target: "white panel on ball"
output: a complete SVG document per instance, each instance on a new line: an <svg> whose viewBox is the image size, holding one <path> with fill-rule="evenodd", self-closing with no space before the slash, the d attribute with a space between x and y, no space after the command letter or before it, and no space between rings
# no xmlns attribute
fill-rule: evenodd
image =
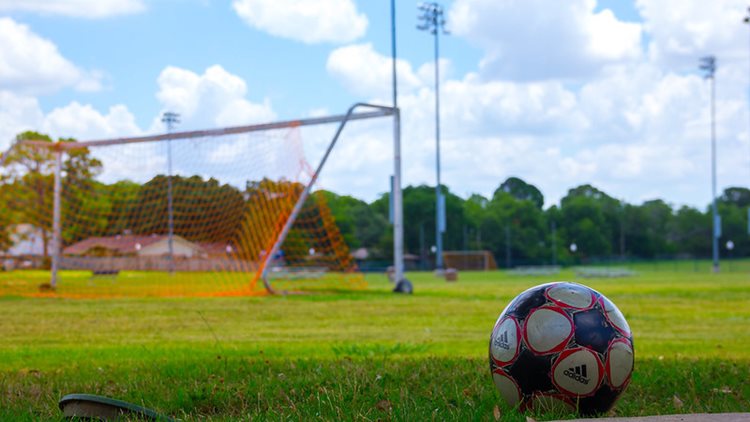
<svg viewBox="0 0 750 422"><path fill-rule="evenodd" d="M610 347L607 356L607 372L610 383L615 388L621 388L629 379L633 369L634 361L634 355L633 350L630 344L627 340L623 339L618 341L613 342Z"/></svg>
<svg viewBox="0 0 750 422"><path fill-rule="evenodd" d="M565 345L573 334L573 323L569 317L563 312L554 308L546 308L542 307L535 310L530 314L525 323L524 330L525 339L529 347L534 351L538 353L544 353L553 352Z"/></svg>
<svg viewBox="0 0 750 422"><path fill-rule="evenodd" d="M590 395L596 391L602 376L602 366L596 354L591 350L584 348L572 349L563 353L553 367L553 382L560 389L573 395L582 396L586 396Z"/></svg>
<svg viewBox="0 0 750 422"><path fill-rule="evenodd" d="M503 397L506 402L511 406L515 406L519 404L521 400L521 393L519 388L515 381L503 372L499 371L493 371L493 380L496 387Z"/></svg>
<svg viewBox="0 0 750 422"><path fill-rule="evenodd" d="M503 320L496 328L493 332L490 349L493 357L500 364L506 364L512 361L518 353L520 338L520 329L517 322L514 318L510 317Z"/></svg>
<svg viewBox="0 0 750 422"><path fill-rule="evenodd" d="M570 283L561 283L550 287L547 291L547 296L556 303L562 306L566 306L580 309L584 309L593 306L595 300L591 290L579 285Z"/></svg>
<svg viewBox="0 0 750 422"><path fill-rule="evenodd" d="M605 315L610 323L617 329L626 336L630 336L631 332L630 328L624 316L616 306L609 300L605 297L601 295L601 300L602 306L605 312Z"/></svg>

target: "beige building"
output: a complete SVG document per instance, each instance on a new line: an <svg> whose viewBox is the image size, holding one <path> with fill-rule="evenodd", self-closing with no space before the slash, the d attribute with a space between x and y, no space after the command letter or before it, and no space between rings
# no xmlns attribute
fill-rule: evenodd
<svg viewBox="0 0 750 422"><path fill-rule="evenodd" d="M66 247L63 251L63 255L76 256L131 256L146 257L163 256L169 254L168 235L120 235L105 237L91 237ZM173 252L175 257L189 258L202 257L205 253L202 247L179 236L173 235Z"/></svg>

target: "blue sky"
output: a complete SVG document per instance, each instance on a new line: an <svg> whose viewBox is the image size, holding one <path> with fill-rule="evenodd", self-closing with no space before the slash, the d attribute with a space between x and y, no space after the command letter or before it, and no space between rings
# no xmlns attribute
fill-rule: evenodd
<svg viewBox="0 0 750 422"><path fill-rule="evenodd" d="M741 23L747 4L734 0L701 1L693 0L457 0L443 2L451 34L441 38L443 150L443 182L462 197L475 192L488 195L507 177L516 175L540 187L550 206L577 184L591 183L616 197L635 203L659 197L671 203L705 207L710 199L708 86L695 69L698 58L711 53L718 57L717 104L719 187L746 186L750 172L750 139L748 135L748 28ZM167 108L181 112L183 130L339 113L356 101L390 102L390 2L386 0L161 0L0 0L0 67L0 148L7 148L16 132L29 129L82 139L129 136L163 130L157 119ZM416 2L398 0L397 5L400 104L403 110L405 184L434 183L434 98L431 35L416 30ZM320 179L325 188L371 200L386 189L390 159L386 127L354 129ZM315 161L326 136L312 133L308 159Z"/></svg>
<svg viewBox="0 0 750 422"><path fill-rule="evenodd" d="M277 104L280 118L293 118L306 114L309 110L323 107L333 111L345 110L349 105L362 99L342 89L341 85L325 71L328 53L340 44L331 42L308 44L277 37L248 26L233 10L229 2L191 0L148 2L146 12L94 20L24 12L7 13L12 17L31 26L39 35L55 42L63 56L83 68L96 69L103 71L104 90L86 94L69 89L39 98L45 111L65 105L72 101L87 102L98 108L105 108L117 103L127 104L141 126L148 126L161 107L154 97L156 78L164 67L170 65L199 72L215 64L242 78L252 87L247 97L255 102L267 97ZM416 3L402 2L397 6L398 45L401 55L415 64L433 60L432 39L428 34L416 30ZM371 43L380 54L390 55L390 2L386 1L357 2L358 11L367 16L369 24L362 41ZM475 69L482 52L453 37L442 39L442 56L451 57L457 73L462 74Z"/></svg>

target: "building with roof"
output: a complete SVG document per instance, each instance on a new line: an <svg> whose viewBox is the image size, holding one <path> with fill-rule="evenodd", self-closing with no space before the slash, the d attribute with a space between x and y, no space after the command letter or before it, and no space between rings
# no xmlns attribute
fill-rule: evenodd
<svg viewBox="0 0 750 422"><path fill-rule="evenodd" d="M168 235L121 235L102 237L91 237L73 244L63 249L63 255L74 256L93 256L97 257L130 256L145 257L164 256L169 254ZM173 253L175 257L188 258L199 257L204 254L203 248L198 244L189 241L178 235L173 235Z"/></svg>

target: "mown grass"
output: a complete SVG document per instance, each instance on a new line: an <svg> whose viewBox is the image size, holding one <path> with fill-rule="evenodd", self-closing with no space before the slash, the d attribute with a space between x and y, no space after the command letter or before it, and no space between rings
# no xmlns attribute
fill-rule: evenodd
<svg viewBox="0 0 750 422"><path fill-rule="evenodd" d="M108 300L0 297L0 420L58 419L57 403L60 397L73 392L101 394L144 405L184 420L288 419L293 420L494 420L496 409L503 420L525 420L523 416L504 406L490 379L486 357L488 336L496 318L510 299L528 287L551 280L496 273L461 273L459 283L446 283L427 273L409 274L417 292L412 296L393 295L383 276L368 276L369 289L361 291L278 297L161 299L153 298ZM622 309L635 333L636 369L632 383L615 408L615 415L642 415L681 412L750 412L750 278L745 274L678 273L642 270L636 278L579 280L607 295ZM565 272L555 279L573 279L573 273ZM567 415L535 415L540 419Z"/></svg>

